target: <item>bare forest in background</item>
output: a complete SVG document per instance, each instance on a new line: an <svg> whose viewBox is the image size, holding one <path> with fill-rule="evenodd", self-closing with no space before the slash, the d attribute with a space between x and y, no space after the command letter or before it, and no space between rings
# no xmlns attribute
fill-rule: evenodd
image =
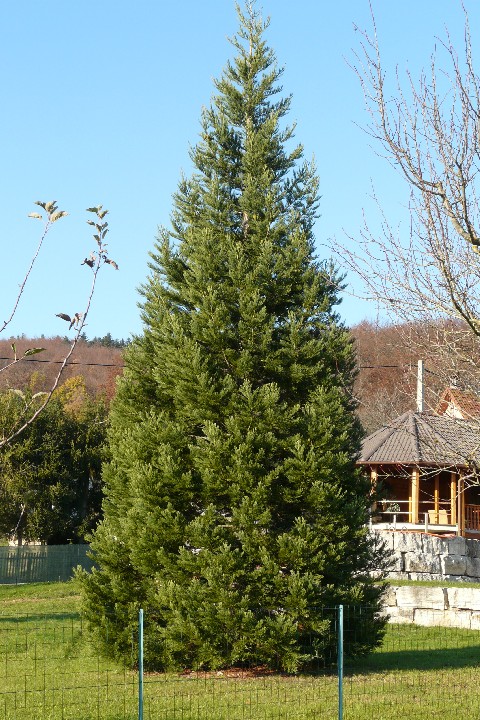
<svg viewBox="0 0 480 720"><path fill-rule="evenodd" d="M61 363L71 342L68 338L57 337L49 338L31 338L21 337L0 340L0 368L7 364L7 359L12 357L12 342L15 343L17 355L21 355L24 350L33 347L41 347L46 349L41 354L26 358L4 373L0 375L0 390L11 388L21 389L29 387L36 392L47 390L51 385ZM91 396L102 394L109 403L115 392L116 377L122 373L122 347L115 347L123 341L112 341L113 345L104 345L101 338L98 342L85 340L79 341L63 375L62 383L73 376L83 376L87 390Z"/></svg>
<svg viewBox="0 0 480 720"><path fill-rule="evenodd" d="M365 321L353 327L351 331L356 343L359 372L356 383L355 391L359 404L358 412L366 433L370 433L407 411L416 409L418 360L424 360L424 410L432 413L436 409L441 395L446 388L453 385L477 394L479 385L476 369L478 365L478 345L472 337L470 345L462 348L462 354L457 346L452 350L450 343L456 329L456 323L411 323L379 325ZM457 328L464 344L466 337L462 328Z"/></svg>

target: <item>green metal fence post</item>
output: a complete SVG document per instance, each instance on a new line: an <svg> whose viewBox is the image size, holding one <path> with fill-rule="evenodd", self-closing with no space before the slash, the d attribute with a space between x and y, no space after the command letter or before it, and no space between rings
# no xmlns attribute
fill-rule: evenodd
<svg viewBox="0 0 480 720"><path fill-rule="evenodd" d="M138 693L139 691L138 706L138 720L143 720L143 609L139 609L139 636L138 659L139 684Z"/></svg>
<svg viewBox="0 0 480 720"><path fill-rule="evenodd" d="M343 720L343 626L344 620L343 609L343 605L338 605L338 657L337 661L338 667L338 720Z"/></svg>

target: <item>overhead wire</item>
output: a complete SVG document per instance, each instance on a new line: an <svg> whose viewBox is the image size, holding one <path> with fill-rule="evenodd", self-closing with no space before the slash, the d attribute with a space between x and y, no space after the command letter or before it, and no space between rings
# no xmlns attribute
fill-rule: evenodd
<svg viewBox="0 0 480 720"><path fill-rule="evenodd" d="M410 364L406 363L401 364L390 364L368 365L359 365L358 369L398 369L413 368ZM67 366L77 365L81 366L102 367L113 367L124 368L125 364L111 363L85 362L77 360L67 363ZM21 360L25 360L26 362L39 363L62 364L64 360L56 360L28 357L24 358L22 357L13 362L17 363ZM12 362L12 357L0 357L0 361ZM435 375L439 374L426 368L425 367L425 372Z"/></svg>
<svg viewBox="0 0 480 720"><path fill-rule="evenodd" d="M114 367L123 368L126 366L123 364L111 363L100 363L77 361L75 360L66 364L67 367L74 366L81 366L104 367ZM28 362L39 363L62 364L64 360L57 360L34 358L20 358L16 361L12 361L12 358L4 357L0 357L0 361L8 361L17 363L21 360L24 360Z"/></svg>

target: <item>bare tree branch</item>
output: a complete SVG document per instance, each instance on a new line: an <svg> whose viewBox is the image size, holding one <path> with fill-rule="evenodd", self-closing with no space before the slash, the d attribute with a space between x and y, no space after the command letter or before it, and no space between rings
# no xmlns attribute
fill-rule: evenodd
<svg viewBox="0 0 480 720"><path fill-rule="evenodd" d="M377 141L381 154L405 179L410 189L410 229L406 231L392 227L381 207L381 201L375 195L382 227L380 234L372 228L366 219L358 237L350 237L350 242L335 248L345 266L361 278L368 298L385 307L393 320L405 323L457 321L468 331L480 338L480 262L477 254L480 247L478 181L480 153L480 79L474 68L468 18L465 12L464 45L460 59L447 31L445 41L438 44L448 69L440 66L436 50L432 56L428 75L423 71L416 80L408 71L402 80L397 67L392 91L387 90L387 77L382 61L375 20L372 13L373 34L359 30L362 39L353 66L363 89L367 111L370 119L366 132Z"/></svg>
<svg viewBox="0 0 480 720"><path fill-rule="evenodd" d="M108 264L118 269L117 263L109 257L107 244L105 240L108 230L108 222L104 221L108 211L99 206L86 209L96 217L86 222L94 228L93 238L96 242L96 249L90 253L90 259L83 262L92 272L92 279L85 307L82 312L76 312L71 316L63 312L56 315L62 319L69 322L69 329L74 328L75 332L68 351L65 355L61 363L51 386L47 392L41 394L43 398L39 405L36 401L38 394L26 405L16 425L4 432L0 440L0 450L21 434L38 416L48 404L59 384L69 360L73 353L86 323L95 291L98 274L102 265ZM11 314L0 329L0 334L6 328L13 318L17 309L25 287L42 246L44 240L52 224L68 213L59 210L55 201L44 203L39 200L36 204L40 206L46 214L46 223L42 237L22 283ZM41 352L43 348L29 348L21 356L17 357L15 344L11 344L15 356L0 371L4 372L28 356ZM43 216L37 213L30 213L31 217L42 219Z"/></svg>

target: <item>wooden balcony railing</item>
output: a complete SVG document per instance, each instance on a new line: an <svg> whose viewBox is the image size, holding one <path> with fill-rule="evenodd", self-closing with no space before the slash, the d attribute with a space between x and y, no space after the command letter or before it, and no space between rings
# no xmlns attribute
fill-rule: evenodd
<svg viewBox="0 0 480 720"><path fill-rule="evenodd" d="M465 529L470 530L480 530L480 505L465 505Z"/></svg>

